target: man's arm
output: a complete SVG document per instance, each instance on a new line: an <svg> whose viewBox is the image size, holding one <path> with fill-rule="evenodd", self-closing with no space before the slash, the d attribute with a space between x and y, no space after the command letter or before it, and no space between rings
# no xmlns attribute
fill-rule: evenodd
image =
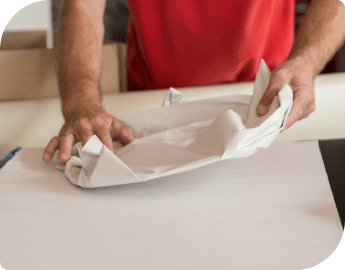
<svg viewBox="0 0 345 270"><path fill-rule="evenodd" d="M272 72L269 85L258 105L257 112L260 115L264 115L268 112L270 104L281 88L285 84L289 84L294 92L294 99L293 106L287 120L285 128L288 128L297 121L307 117L315 110L314 79L334 55L344 42L345 36L345 6L340 0L313 0L308 9L295 39L292 49L286 62L282 63Z"/></svg>
<svg viewBox="0 0 345 270"><path fill-rule="evenodd" d="M106 0L65 0L61 15L61 20L59 30L59 40L58 44L59 56L59 87L62 105L62 111L65 122L59 134L50 141L43 154L43 160L48 161L51 159L55 151L59 148L59 162L64 164L68 161L73 145L76 141L81 141L83 146L90 137L96 134L103 143L111 150L113 151L112 138L119 137L123 143L130 143L133 139L133 132L112 116L106 113L102 107L99 83L102 55L102 48L104 32L103 17Z"/></svg>

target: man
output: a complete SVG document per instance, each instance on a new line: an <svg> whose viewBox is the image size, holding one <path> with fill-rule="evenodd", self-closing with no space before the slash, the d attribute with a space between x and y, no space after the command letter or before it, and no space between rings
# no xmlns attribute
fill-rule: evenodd
<svg viewBox="0 0 345 270"><path fill-rule="evenodd" d="M265 60L273 71L270 78L270 83L257 108L257 114L262 115L266 114L273 99L284 84L290 84L294 94L294 103L284 128L289 128L293 123L306 117L315 110L315 102L313 81L344 41L345 33L345 8L343 3L338 0L316 0L312 1L295 40L293 42L294 16L294 0L267 1L259 0L180 1L176 0L127 0L131 13L128 28L128 51L127 62L129 90L161 88L176 86L214 84L232 81L253 80L261 58ZM68 161L73 144L77 141L81 141L83 146L94 133L112 151L112 138L119 138L125 145L133 140L133 132L114 117L106 113L102 107L99 86L101 55L104 28L102 19L106 0L65 0L60 27L60 37L59 85L65 122L59 134L50 141L44 152L43 159L48 162L59 148L59 163L64 164Z"/></svg>

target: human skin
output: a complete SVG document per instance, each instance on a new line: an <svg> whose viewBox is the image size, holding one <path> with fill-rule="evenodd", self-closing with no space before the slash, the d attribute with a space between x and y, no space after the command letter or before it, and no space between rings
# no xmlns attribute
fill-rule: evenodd
<svg viewBox="0 0 345 270"><path fill-rule="evenodd" d="M125 145L133 140L133 132L114 117L109 114L103 109L99 86L104 31L103 18L106 0L66 0L63 7L59 31L59 39L58 43L59 57L59 88L62 105L62 111L65 121L65 123L57 136L51 139L44 152L42 159L45 161L50 161L55 151L59 148L59 163L64 164L68 161L74 142L81 141L83 146L95 133L103 144L113 151L112 138L119 138Z"/></svg>
<svg viewBox="0 0 345 270"><path fill-rule="evenodd" d="M59 149L59 163L65 164L70 157L73 144L80 140L83 146L95 133L104 145L113 151L112 139L117 138L124 144L130 143L134 139L132 131L118 120L103 109L99 85L102 54L102 47L104 32L103 17L106 0L65 0L59 31L59 86L62 105L62 111L65 122L58 135L51 139L44 151L42 159L46 161L50 161L55 151ZM266 114L273 99L284 84L289 84L294 94L294 102L286 123L286 129L297 121L309 116L315 109L314 80L344 41L345 35L345 8L343 3L338 0L314 0L310 5L297 34L293 47L287 60L272 71L269 85L258 105L257 112L260 116Z"/></svg>
<svg viewBox="0 0 345 270"><path fill-rule="evenodd" d="M293 106L287 119L284 130L290 127L297 121L309 116L315 109L314 78L321 72L325 66L344 42L345 36L345 6L340 0L315 0L311 2L297 34L291 51L287 60L272 71L268 88L265 92L257 107L257 113L264 116L268 111L272 101L284 84L289 84L294 94Z"/></svg>

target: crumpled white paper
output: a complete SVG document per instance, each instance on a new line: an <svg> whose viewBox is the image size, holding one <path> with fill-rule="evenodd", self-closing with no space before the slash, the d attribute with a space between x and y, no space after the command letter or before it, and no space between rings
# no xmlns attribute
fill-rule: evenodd
<svg viewBox="0 0 345 270"><path fill-rule="evenodd" d="M190 102L185 102L182 94L176 90L171 88L161 107L117 118L133 130L136 139L131 143L123 147L115 147L115 154L102 144L95 135L82 148L80 143L76 145L80 157L73 156L66 165L64 172L66 176L74 185L90 188L126 184L145 181L194 169L224 159L244 158L250 156L261 148L267 148L282 129L292 106L293 100L293 94L289 85L284 85L271 104L269 112L264 116L258 116L256 112L257 105L269 83L270 71L262 59L255 81L253 95L231 95Z"/></svg>

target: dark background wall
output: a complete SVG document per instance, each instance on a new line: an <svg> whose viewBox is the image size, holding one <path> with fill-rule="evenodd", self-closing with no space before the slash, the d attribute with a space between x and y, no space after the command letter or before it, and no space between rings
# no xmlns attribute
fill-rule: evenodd
<svg viewBox="0 0 345 270"><path fill-rule="evenodd" d="M126 27L129 15L129 11L125 0L108 0L106 6L104 18L105 28L105 39L122 42L126 42ZM345 46L343 46L338 52L332 60L328 63L323 72L324 73L341 72L345 72ZM306 10L307 10L308 6L312 0L296 0L296 8L295 12L296 16L295 26L296 32L301 23ZM58 21L60 9L63 0L52 0L53 20L53 25L56 30L58 26Z"/></svg>
<svg viewBox="0 0 345 270"><path fill-rule="evenodd" d="M105 39L110 40L126 43L126 28L129 15L129 11L125 0L108 0L106 6L104 17L105 29ZM53 25L54 29L58 28L60 9L62 4L64 0L52 0L53 21Z"/></svg>

